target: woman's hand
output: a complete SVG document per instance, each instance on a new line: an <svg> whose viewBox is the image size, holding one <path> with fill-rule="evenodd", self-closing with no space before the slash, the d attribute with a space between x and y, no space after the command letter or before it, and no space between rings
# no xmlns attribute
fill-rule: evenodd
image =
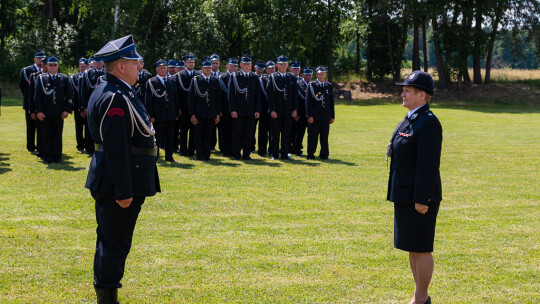
<svg viewBox="0 0 540 304"><path fill-rule="evenodd" d="M421 204L417 203L415 203L415 207L416 211L422 214L426 214L428 210L428 206L426 205Z"/></svg>

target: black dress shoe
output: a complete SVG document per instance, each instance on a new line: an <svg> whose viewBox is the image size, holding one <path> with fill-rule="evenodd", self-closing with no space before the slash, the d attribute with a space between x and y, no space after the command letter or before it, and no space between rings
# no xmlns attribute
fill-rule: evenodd
<svg viewBox="0 0 540 304"><path fill-rule="evenodd" d="M244 160L252 160L252 158L248 155L244 156L241 158Z"/></svg>
<svg viewBox="0 0 540 304"><path fill-rule="evenodd" d="M281 159L284 160L291 160L291 158L287 156L282 156Z"/></svg>
<svg viewBox="0 0 540 304"><path fill-rule="evenodd" d="M174 159L170 158L172 159L165 159L165 161L173 163L177 163Z"/></svg>
<svg viewBox="0 0 540 304"><path fill-rule="evenodd" d="M309 160L313 160L316 158L312 155L308 155L306 158Z"/></svg>

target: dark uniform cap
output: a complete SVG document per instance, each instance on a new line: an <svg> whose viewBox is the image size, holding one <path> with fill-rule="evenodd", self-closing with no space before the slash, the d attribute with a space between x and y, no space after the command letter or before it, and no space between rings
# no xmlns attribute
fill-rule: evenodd
<svg viewBox="0 0 540 304"><path fill-rule="evenodd" d="M99 62L97 63L102 62L103 62L103 60L101 56L94 56L93 59L94 62Z"/></svg>
<svg viewBox="0 0 540 304"><path fill-rule="evenodd" d="M434 83L431 75L425 72L417 70L418 71L414 71L406 77L403 83L396 83L396 85L403 86L412 86L424 91L432 96L434 92Z"/></svg>
<svg viewBox="0 0 540 304"><path fill-rule="evenodd" d="M35 58L44 58L46 57L45 54L44 50L39 50L35 52L34 55Z"/></svg>
<svg viewBox="0 0 540 304"><path fill-rule="evenodd" d="M251 56L247 55L243 55L241 58L241 63L252 63L252 59Z"/></svg>
<svg viewBox="0 0 540 304"><path fill-rule="evenodd" d="M113 61L120 58L131 59L136 59L138 60L141 56L137 53L134 41L132 35L130 35L114 40L110 41L95 54L95 56L100 56L105 63Z"/></svg>
<svg viewBox="0 0 540 304"><path fill-rule="evenodd" d="M290 68L300 68L301 66L300 62L296 61L293 61L292 63L291 61Z"/></svg>
<svg viewBox="0 0 540 304"><path fill-rule="evenodd" d="M232 65L238 65L238 59L233 57L232 57L227 60L227 64Z"/></svg>
<svg viewBox="0 0 540 304"><path fill-rule="evenodd" d="M189 53L183 57L184 62L185 61L190 60L194 60L195 58L195 56L191 53Z"/></svg>
<svg viewBox="0 0 540 304"><path fill-rule="evenodd" d="M167 65L166 63L167 67L176 67L176 61L174 59L170 59L167 63Z"/></svg>
<svg viewBox="0 0 540 304"><path fill-rule="evenodd" d="M167 65L167 62L165 60L161 59L160 59L153 65L156 67L162 66L163 65Z"/></svg>
<svg viewBox="0 0 540 304"><path fill-rule="evenodd" d="M273 67L275 67L275 63L274 62L270 60L271 61L267 61L266 64L266 68Z"/></svg>
<svg viewBox="0 0 540 304"><path fill-rule="evenodd" d="M220 58L217 54L213 53L215 54L210 55L210 60L220 60Z"/></svg>
<svg viewBox="0 0 540 304"><path fill-rule="evenodd" d="M324 66L318 66L316 69L316 73L327 73L327 68Z"/></svg>
<svg viewBox="0 0 540 304"><path fill-rule="evenodd" d="M78 64L84 63L87 64L87 59L83 57L82 57L78 60Z"/></svg>
<svg viewBox="0 0 540 304"><path fill-rule="evenodd" d="M302 69L302 74L313 74L313 68L311 67L306 67Z"/></svg>
<svg viewBox="0 0 540 304"><path fill-rule="evenodd" d="M47 63L58 63L58 58L56 56L52 55L47 58Z"/></svg>
<svg viewBox="0 0 540 304"><path fill-rule="evenodd" d="M48 61L48 58L43 58L41 61L42 64L47 65Z"/></svg>
<svg viewBox="0 0 540 304"><path fill-rule="evenodd" d="M176 68L184 68L185 66L184 61L182 60L178 61L176 63Z"/></svg>
<svg viewBox="0 0 540 304"><path fill-rule="evenodd" d="M201 63L201 67L211 67L212 65L211 61L209 57L204 57L203 59L202 57Z"/></svg>
<svg viewBox="0 0 540 304"><path fill-rule="evenodd" d="M264 70L265 68L266 67L264 62L256 62L255 65L255 67L259 69Z"/></svg>
<svg viewBox="0 0 540 304"><path fill-rule="evenodd" d="M289 58L288 57L284 55L279 55L281 56L277 57L277 63L287 63L289 62Z"/></svg>

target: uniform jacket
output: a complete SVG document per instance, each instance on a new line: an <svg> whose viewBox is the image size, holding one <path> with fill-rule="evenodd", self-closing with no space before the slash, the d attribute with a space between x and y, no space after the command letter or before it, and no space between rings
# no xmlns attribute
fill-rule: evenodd
<svg viewBox="0 0 540 304"><path fill-rule="evenodd" d="M269 110L270 112L275 111L279 115L290 115L295 110L297 110L298 104L298 96L297 91L298 89L296 76L293 73L287 72L283 78L280 73L276 72L269 76L269 77L266 89L267 93ZM276 89L282 90L285 89L285 92L280 92ZM277 89L275 88L273 78L275 82Z"/></svg>
<svg viewBox="0 0 540 304"><path fill-rule="evenodd" d="M179 114L179 98L176 83L171 78L173 77L168 78L166 82L166 88L162 83L157 76L148 80L146 84L146 92L145 103L148 114L151 118L155 118L156 122L162 122L175 121Z"/></svg>
<svg viewBox="0 0 540 304"><path fill-rule="evenodd" d="M306 116L315 118L313 120L318 120L327 121L335 117L334 105L333 86L328 82L326 80L322 86L318 81L311 81L307 88L306 105ZM319 98L324 98L320 101L317 101L313 96L313 92ZM312 93L311 88L314 88Z"/></svg>
<svg viewBox="0 0 540 304"><path fill-rule="evenodd" d="M138 96L140 100L144 102L145 101L146 91L146 85L148 80L153 77L151 73L144 69L143 68L140 74L139 72L139 78L133 87L135 92Z"/></svg>
<svg viewBox="0 0 540 304"><path fill-rule="evenodd" d="M19 82L19 86L20 90L23 95L24 96L26 88L29 86L30 78L30 74L31 74L40 70L35 64L34 64L21 69Z"/></svg>
<svg viewBox="0 0 540 304"><path fill-rule="evenodd" d="M218 78L211 75L208 83L201 74L192 78L191 86L188 98L189 112L193 115L195 115L197 119L215 119L220 112L221 93L221 89ZM197 82L198 89L203 96L208 91L208 99L199 96L195 90L194 82Z"/></svg>
<svg viewBox="0 0 540 304"><path fill-rule="evenodd" d="M221 74L218 79L222 90L221 91L221 111L223 115L230 113L229 106L229 86L230 74L227 72Z"/></svg>
<svg viewBox="0 0 540 304"><path fill-rule="evenodd" d="M74 110L79 111L80 111L80 106L81 108L79 93L80 95L80 81L84 74L82 72L78 72L78 73L71 75L69 81L70 79L70 84L72 89L73 95L72 94L73 106Z"/></svg>
<svg viewBox="0 0 540 304"><path fill-rule="evenodd" d="M35 112L38 113L43 112L46 118L60 118L63 112L67 112L71 113L73 108L72 97L72 91L68 76L61 73L56 73L56 80L49 74L43 74L43 73L36 76L36 83L34 89Z"/></svg>
<svg viewBox="0 0 540 304"><path fill-rule="evenodd" d="M406 117L396 128L390 142L391 148L390 154L391 158L390 171L388 185L387 200L397 203L417 203L428 205L442 200L441 182L439 169L442 143L442 128L438 119L429 109L428 103L417 110L410 119Z"/></svg>
<svg viewBox="0 0 540 304"><path fill-rule="evenodd" d="M104 82L97 87L88 104L88 125L93 141L102 144L103 151L98 150L93 154L85 186L91 190L113 194L117 200L138 197L151 196L160 191L160 187L155 156L131 153L134 147L154 148L155 139L153 135L148 134L138 119L130 114L130 108L138 113L147 127L151 127L150 121L143 104L130 87L111 74L106 74Z"/></svg>
<svg viewBox="0 0 540 304"><path fill-rule="evenodd" d="M42 70L39 70L39 71L32 73L29 78L30 79L28 87L25 90L24 98L23 103L27 104L22 107L29 113L36 113L35 108L35 92L34 90L36 82L38 75L42 74Z"/></svg>
<svg viewBox="0 0 540 304"><path fill-rule="evenodd" d="M233 74L233 76L229 78L229 110L237 112L239 117L253 117L255 112L260 113L261 109L261 94L262 96L259 77L253 72L249 72L245 77L243 72L241 71ZM235 79L238 86L238 89L243 90L247 88L247 99L245 93L241 94L236 88Z"/></svg>
<svg viewBox="0 0 540 304"><path fill-rule="evenodd" d="M84 74L81 78L79 87L80 89L79 95L80 109L82 111L87 108L89 99L92 93L99 84L100 77L104 75L103 70L100 73L97 69L93 68L85 70Z"/></svg>
<svg viewBox="0 0 540 304"><path fill-rule="evenodd" d="M185 69L180 72L174 75L175 80L178 85L178 88L180 100L180 106L183 116L185 112L187 115L189 110L188 101L188 96L189 94L191 81L193 77L201 74L200 71L194 70L192 71L192 75L190 76L188 71L189 70Z"/></svg>
<svg viewBox="0 0 540 304"><path fill-rule="evenodd" d="M266 89L267 87L268 79L268 75L264 74L259 77L259 80L261 88L261 113L268 114L268 98Z"/></svg>
<svg viewBox="0 0 540 304"><path fill-rule="evenodd" d="M300 117L307 117L306 114L306 97L308 85L304 80L305 79L301 78L297 80L298 88L298 106L297 115Z"/></svg>

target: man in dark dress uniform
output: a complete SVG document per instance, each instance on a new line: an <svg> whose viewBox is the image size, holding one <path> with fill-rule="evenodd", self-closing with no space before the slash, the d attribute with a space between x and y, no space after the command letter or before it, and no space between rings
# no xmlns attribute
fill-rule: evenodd
<svg viewBox="0 0 540 304"><path fill-rule="evenodd" d="M215 134L214 126L219 123L220 119L219 115L220 109L221 88L217 77L211 74L211 70L212 62L206 58L202 62L202 75L195 76L191 81L188 99L189 112L191 113L191 121L194 126L195 134L195 140L197 159L205 161L209 160L212 147L212 132Z"/></svg>
<svg viewBox="0 0 540 304"><path fill-rule="evenodd" d="M117 299L118 289L122 286L120 282L124 274L125 262L130 249L134 230L139 213L146 197L155 195L160 189L156 165L156 152L154 132L143 104L136 95L132 88L137 79L137 63L139 56L136 51L132 35L108 42L97 54L106 62L107 73L103 81L95 90L88 103L88 123L96 148L90 164L86 185L95 201L97 228L97 238L94 262L94 283L98 304L119 303Z"/></svg>
<svg viewBox="0 0 540 304"><path fill-rule="evenodd" d="M176 61L176 64L175 69L176 73L178 73L184 70L185 68L185 66L183 60L178 60L180 61Z"/></svg>
<svg viewBox="0 0 540 304"><path fill-rule="evenodd" d="M41 74L48 73L47 66L47 58L41 59L41 69L36 72L32 73L29 78L30 80L29 85L26 90L25 98L24 102L27 103L29 110L28 110L30 114L30 118L35 121L35 131L37 136L36 145L36 156L40 157L40 151L42 147L42 123L38 120L36 116L35 98L35 91L34 89L37 81L37 77Z"/></svg>
<svg viewBox="0 0 540 304"><path fill-rule="evenodd" d="M72 110L73 106L72 99L72 89L67 75L58 72L58 58L51 56L47 61L48 73L38 75L34 90L35 96L36 115L42 125L42 147L40 153L43 162L48 163L53 162L60 163L62 152L62 137L64 120Z"/></svg>
<svg viewBox="0 0 540 304"><path fill-rule="evenodd" d="M295 132L293 135L294 141L292 153L296 154L297 156L301 156L303 153L303 141L308 123L307 124L306 109L306 104L305 102L307 89L308 85L311 81L313 73L313 69L311 67L307 67L302 70L302 78L299 78L297 82L298 84L298 102L299 100L297 115L293 124L295 127Z"/></svg>
<svg viewBox="0 0 540 304"><path fill-rule="evenodd" d="M176 84L167 76L167 63L163 60L158 60L155 65L157 75L146 82L146 95L145 99L146 107L150 120L153 124L156 132L155 134L158 146L165 149L165 160L171 162L175 162L173 158L174 144L174 122L179 119L179 99Z"/></svg>
<svg viewBox="0 0 540 304"><path fill-rule="evenodd" d="M210 59L212 65L211 68L211 75L217 77L223 73L219 71L220 63L220 58L217 54L213 53L215 54L210 55L209 59ZM211 150L214 151L217 143L217 125L212 125L212 129Z"/></svg>
<svg viewBox="0 0 540 304"><path fill-rule="evenodd" d="M176 60L172 59L171 59L167 61L167 77L174 76L172 75L176 74Z"/></svg>
<svg viewBox="0 0 540 304"><path fill-rule="evenodd" d="M240 63L241 71L235 73L230 77L228 86L229 90L229 106L233 123L233 139L232 156L238 160L242 157L246 161L251 159L250 155L252 148L253 129L255 124L255 119L258 119L261 107L261 97L259 77L255 73L251 72L252 59L248 56L243 56Z"/></svg>
<svg viewBox="0 0 540 304"><path fill-rule="evenodd" d="M141 57L138 64L138 79L135 85L134 86L134 91L136 92L137 96L140 100L144 102L145 101L146 91L146 84L149 79L153 77L151 73L144 69L144 58Z"/></svg>
<svg viewBox="0 0 540 304"><path fill-rule="evenodd" d="M262 96L261 101L261 110L259 120L258 136L257 140L258 148L258 156L263 157L268 153L269 147L269 140L271 139L270 116L268 109L268 100L266 88L268 83L268 75L275 73L275 63L272 61L267 61L264 67L266 74L262 74L260 77L261 90ZM262 64L259 68L263 68Z"/></svg>
<svg viewBox="0 0 540 304"><path fill-rule="evenodd" d="M184 156L193 156L195 151L194 138L194 126L191 122L191 114L189 113L188 98L192 78L200 74L199 71L194 70L195 62L194 63L195 56L191 53L183 57L186 69L175 75L175 81L178 86L178 89L180 101L180 109L181 113L180 120L180 153Z"/></svg>
<svg viewBox="0 0 540 304"><path fill-rule="evenodd" d="M293 117L297 116L298 96L297 79L295 75L287 71L289 58L282 55L277 58L278 72L269 76L266 90L268 95L268 102L271 120L271 149L272 159L277 159L281 153L281 159L286 160L290 159L288 155L288 150L290 143L290 132ZM280 136L281 138L281 150L280 147Z"/></svg>
<svg viewBox="0 0 540 304"><path fill-rule="evenodd" d="M28 90L30 82L30 74L40 71L41 60L45 58L45 54L43 50L35 51L33 59L34 64L26 67L22 69L20 73L19 86L21 92L23 96L23 108L25 112L27 142L26 147L29 152L34 152L36 149L36 120L31 117L30 107L28 103L33 96L29 98L29 94Z"/></svg>
<svg viewBox="0 0 540 304"><path fill-rule="evenodd" d="M232 74L236 72L238 67L238 60L235 58L229 58L226 65L227 71L226 73L222 73L219 77L219 82L222 89L221 98L221 103L219 131L219 148L224 156L232 156L232 151L233 129L232 120L230 111L229 106L228 96L229 92L229 82Z"/></svg>
<svg viewBox="0 0 540 304"><path fill-rule="evenodd" d="M84 134L85 140L85 149L87 153L91 156L94 151L94 144L92 140L86 118L87 114L87 108L89 99L94 90L98 86L100 81L100 77L104 75L103 67L104 63L101 57L97 55L91 58L93 62L94 67L86 70L80 80L80 86L79 84L80 91L79 95L80 109L80 114L85 120L85 130Z"/></svg>
<svg viewBox="0 0 540 304"><path fill-rule="evenodd" d="M79 86L80 84L80 80L83 76L84 72L87 68L87 59L83 57L79 59L78 64L78 68L79 72L70 76L70 83L72 90L73 109L73 113L75 124L76 146L77 150L81 152L84 151L85 146L84 133L84 119L81 117L79 97L80 90Z"/></svg>
<svg viewBox="0 0 540 304"><path fill-rule="evenodd" d="M299 120L299 116L298 115L294 117L291 126L290 136L289 155L295 151L294 148L296 132L297 123L295 123ZM299 76L300 70L300 66L301 68L300 62L296 61L292 61L289 68L290 72L294 74L298 81L302 78ZM301 105L301 101L299 98L299 102L298 106L300 107ZM297 111L298 113L298 108Z"/></svg>
<svg viewBox="0 0 540 304"><path fill-rule="evenodd" d="M327 73L327 69L323 65L316 68L317 80L312 82L308 86L306 96L306 114L308 118L307 120L309 124L308 131L308 152L307 159L314 159L314 154L316 150L318 141L320 136L321 149L319 155L321 159L328 159L329 153L328 143L329 125L333 123L335 118L333 88L331 84L325 81Z"/></svg>

